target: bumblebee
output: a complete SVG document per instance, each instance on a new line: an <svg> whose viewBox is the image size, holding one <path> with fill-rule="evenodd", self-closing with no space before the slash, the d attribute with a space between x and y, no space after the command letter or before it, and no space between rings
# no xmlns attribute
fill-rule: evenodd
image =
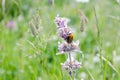
<svg viewBox="0 0 120 80"><path fill-rule="evenodd" d="M71 43L73 40L74 36L71 32L68 37L66 39L67 43Z"/></svg>

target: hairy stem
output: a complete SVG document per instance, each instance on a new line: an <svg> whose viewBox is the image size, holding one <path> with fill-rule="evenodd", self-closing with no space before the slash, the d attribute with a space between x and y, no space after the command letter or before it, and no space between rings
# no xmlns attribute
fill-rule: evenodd
<svg viewBox="0 0 120 80"><path fill-rule="evenodd" d="M69 51L68 56L71 64L72 61L71 58L71 55Z"/></svg>

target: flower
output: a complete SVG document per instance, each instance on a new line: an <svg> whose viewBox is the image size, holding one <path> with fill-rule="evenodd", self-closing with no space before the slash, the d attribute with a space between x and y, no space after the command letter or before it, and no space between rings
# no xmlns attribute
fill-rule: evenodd
<svg viewBox="0 0 120 80"><path fill-rule="evenodd" d="M65 52L78 51L79 53L80 50L78 44L79 46L79 41L75 41L77 42L68 43L66 42L60 43L59 41L58 46L59 53L57 53L57 55L62 54L66 53Z"/></svg>
<svg viewBox="0 0 120 80"><path fill-rule="evenodd" d="M13 20L9 20L8 22L7 20L6 27L7 28L11 30L16 31L18 30L17 22Z"/></svg>
<svg viewBox="0 0 120 80"><path fill-rule="evenodd" d="M10 28L14 28L15 26L15 22L11 20L12 21L8 21L7 23L7 27Z"/></svg>
<svg viewBox="0 0 120 80"><path fill-rule="evenodd" d="M69 20L66 18L62 18L58 16L60 15L57 15L55 19L55 23L56 23L58 30L60 28L67 27L67 24Z"/></svg>
<svg viewBox="0 0 120 80"><path fill-rule="evenodd" d="M58 29L57 34L58 32L59 37L64 38L62 39L66 40L68 36L72 33L71 29L67 27L63 28Z"/></svg>
<svg viewBox="0 0 120 80"><path fill-rule="evenodd" d="M57 26L57 32L58 36L62 38L68 42L69 43L71 43L73 39L73 36L71 28L67 27L68 19L66 18L62 18L58 16L60 15L57 15L55 19L55 22Z"/></svg>
<svg viewBox="0 0 120 80"><path fill-rule="evenodd" d="M81 63L76 60L72 57L71 58L71 62L69 58L67 59L68 60L63 63L61 63L63 69L67 70L65 71L69 71L73 70L74 71L81 67Z"/></svg>

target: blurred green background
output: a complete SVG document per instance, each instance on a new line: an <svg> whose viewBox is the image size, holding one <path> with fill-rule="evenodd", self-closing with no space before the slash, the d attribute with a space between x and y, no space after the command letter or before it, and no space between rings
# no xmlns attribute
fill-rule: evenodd
<svg viewBox="0 0 120 80"><path fill-rule="evenodd" d="M87 3L82 3L75 0L0 0L0 80L70 80L69 76L65 71L61 69L61 67L60 63L64 62L66 60L66 56L65 55L61 55L57 56L56 54L58 51L58 41L61 41L60 40L56 33L56 26L54 20L56 15L58 14L63 17L66 17L70 19L69 25L72 29L75 37L74 41L78 40L80 41L80 45L79 46L82 52L83 57L78 53L72 53L77 56L76 59L83 62L82 64L82 68L78 69L76 73L76 80L120 80L120 39L120 6L117 0L91 0ZM38 38L32 35L32 34L29 23L33 18L33 17L37 15L39 15L41 22L40 20L39 28L39 32L37 36ZM85 13L87 18L88 18L88 23L83 27L85 28L84 32L80 32L80 20L78 10L80 9ZM97 30L95 15L94 11L94 7L95 5L98 22L100 33L99 40L97 34L98 28ZM102 57L102 58L97 57L100 53ZM99 45L99 41L101 42ZM49 2L52 1L54 2Z"/></svg>

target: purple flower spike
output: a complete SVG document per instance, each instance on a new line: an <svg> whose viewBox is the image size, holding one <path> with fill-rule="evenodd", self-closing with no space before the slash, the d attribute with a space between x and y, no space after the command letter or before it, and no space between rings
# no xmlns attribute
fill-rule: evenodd
<svg viewBox="0 0 120 80"><path fill-rule="evenodd" d="M75 79L76 70L81 67L81 63L80 63L76 60L72 58L71 53L72 52L81 52L79 46L79 41L74 42L74 40L73 42L74 36L72 32L71 27L70 29L67 25L68 21L66 18L62 18L58 16L56 16L55 21L55 22L57 26L57 33L59 37L64 39L64 42L62 43L58 42L58 48L59 52L55 55L64 54L66 53L68 57L68 59L63 63L61 63L63 69L65 69L67 71L71 78L73 80L73 77Z"/></svg>

